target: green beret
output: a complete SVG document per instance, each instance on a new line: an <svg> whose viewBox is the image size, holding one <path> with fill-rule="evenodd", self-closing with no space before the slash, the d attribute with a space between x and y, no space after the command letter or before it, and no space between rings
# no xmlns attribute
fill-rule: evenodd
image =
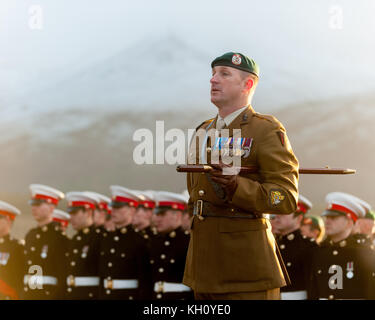
<svg viewBox="0 0 375 320"><path fill-rule="evenodd" d="M365 218L368 219L375 220L375 211L371 210L369 210L366 214Z"/></svg>
<svg viewBox="0 0 375 320"><path fill-rule="evenodd" d="M212 69L215 66L227 66L251 73L259 77L259 68L257 64L256 64L254 60L240 53L230 52L228 52L219 57L218 57L212 61L211 65Z"/></svg>

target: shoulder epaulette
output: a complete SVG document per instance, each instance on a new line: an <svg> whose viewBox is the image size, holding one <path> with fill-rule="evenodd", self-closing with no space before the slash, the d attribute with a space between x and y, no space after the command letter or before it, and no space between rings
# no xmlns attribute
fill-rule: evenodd
<svg viewBox="0 0 375 320"><path fill-rule="evenodd" d="M215 118L211 118L213 119L206 120L203 122L198 126L197 126L195 130L197 130L205 124L212 123L210 122L214 121Z"/></svg>

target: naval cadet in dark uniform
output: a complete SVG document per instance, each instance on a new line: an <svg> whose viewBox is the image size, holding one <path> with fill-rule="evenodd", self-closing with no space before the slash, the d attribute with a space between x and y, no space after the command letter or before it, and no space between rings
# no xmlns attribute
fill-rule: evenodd
<svg viewBox="0 0 375 320"><path fill-rule="evenodd" d="M151 225L151 221L153 213L155 206L155 192L151 190L145 191L134 191L137 195L139 199L137 208L132 221L132 225L134 229L141 237L147 241L151 240L153 236L157 234L156 228Z"/></svg>
<svg viewBox="0 0 375 320"><path fill-rule="evenodd" d="M13 206L3 201L0 201L0 300L16 300L20 298L20 295L23 289L22 277L24 272L24 265L25 261L24 256L24 242L13 238L10 234L10 232L14 219L21 214L20 210Z"/></svg>
<svg viewBox="0 0 375 320"><path fill-rule="evenodd" d="M71 225L77 232L70 241L69 249L67 253L66 299L81 299L85 300L98 298L100 282L99 273L99 268L100 246L102 237L100 233L100 229L94 226L93 221L93 213L100 201L94 194L82 192L70 192L65 195L68 202L68 211L71 216Z"/></svg>
<svg viewBox="0 0 375 320"><path fill-rule="evenodd" d="M34 299L38 300L51 299L62 299L64 294L65 274L65 254L68 243L68 239L63 233L59 223L52 220L52 214L59 201L64 198L64 194L60 191L44 185L32 184L30 188L32 198L29 203L32 205L32 213L39 226L35 228L31 229L27 234L25 238L25 250L26 268L24 272L24 288L23 299Z"/></svg>
<svg viewBox="0 0 375 320"><path fill-rule="evenodd" d="M357 243L361 243L369 247L373 246L372 236L374 227L374 219L375 217L370 204L363 200L355 196L349 195L363 207L365 211L365 215L362 217L358 217L358 218L354 225L352 233L354 238L357 242Z"/></svg>
<svg viewBox="0 0 375 320"><path fill-rule="evenodd" d="M152 269L153 295L153 299L164 300L186 300L193 299L193 293L190 288L182 283L188 246L190 237L181 227L182 213L186 208L186 199L183 195L174 193L161 191L156 194L157 206L154 211L155 217L155 223L158 233L152 240L152 244L149 248L149 256Z"/></svg>
<svg viewBox="0 0 375 320"><path fill-rule="evenodd" d="M374 250L359 242L351 234L355 221L366 214L363 207L351 197L346 194L334 192L326 195L327 209L323 214L325 221L325 225L327 237L318 248L314 250L312 258L312 269L309 293L309 298L314 299L373 299L374 281L375 270L374 265Z"/></svg>
<svg viewBox="0 0 375 320"><path fill-rule="evenodd" d="M102 234L107 233L108 231L105 226L108 216L110 213L109 203L112 202L110 198L102 194L95 192L90 191L86 191L84 192L93 195L93 197L97 198L99 202L98 203L94 211L93 216L93 222L94 226L100 230Z"/></svg>
<svg viewBox="0 0 375 320"><path fill-rule="evenodd" d="M315 239L303 236L300 229L301 223L305 214L312 208L312 204L307 198L300 194L299 197L296 212L290 215L275 215L272 222L279 232L279 233L276 239L278 245L289 276L291 281L291 284L281 288L281 300L303 300L307 299L307 292L309 277L311 272L310 268L312 264L310 260L313 248L317 247Z"/></svg>
<svg viewBox="0 0 375 320"><path fill-rule="evenodd" d="M64 232L66 232L66 230L68 227L70 219L70 215L66 212L62 210L58 209L54 209L52 217L52 220L56 222L60 223L61 230Z"/></svg>
<svg viewBox="0 0 375 320"><path fill-rule="evenodd" d="M112 218L116 228L115 232L110 232L107 237L102 239L102 243L100 251L100 263L101 288L99 296L100 299L114 299L118 300L149 299L151 294L150 273L150 269L147 257L147 244L134 230L131 224L139 199L133 191L120 186L111 186L112 200L110 205L112 209Z"/></svg>

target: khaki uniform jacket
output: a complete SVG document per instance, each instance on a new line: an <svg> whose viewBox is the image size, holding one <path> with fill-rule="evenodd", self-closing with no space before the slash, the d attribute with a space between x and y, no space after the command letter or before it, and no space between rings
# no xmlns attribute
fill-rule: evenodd
<svg viewBox="0 0 375 320"><path fill-rule="evenodd" d="M268 219L263 218L255 219L211 217L207 217L201 220L194 216L192 223L191 237L188 250L183 283L191 287L195 292L204 293L222 293L260 291L281 287L285 285L285 280L275 250L275 242ZM284 214L291 214L297 209L298 189L298 161L293 153L284 128L278 120L272 116L257 114L250 105L228 127L231 136L234 128L241 129L241 137L248 138L247 143L251 140L250 151L242 155L241 166L257 166L260 170L256 173L246 174L240 173L238 180L238 186L231 200L220 198L205 173L187 173L187 185L190 196L188 209L192 211L195 202L200 199L229 210L234 214L254 213L259 214L265 213ZM216 128L216 118L202 123L201 128Z"/></svg>

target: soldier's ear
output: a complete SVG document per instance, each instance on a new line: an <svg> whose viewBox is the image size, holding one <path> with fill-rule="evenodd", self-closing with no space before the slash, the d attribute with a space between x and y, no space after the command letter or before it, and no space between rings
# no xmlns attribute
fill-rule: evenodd
<svg viewBox="0 0 375 320"><path fill-rule="evenodd" d="M245 85L246 91L251 91L252 87L254 86L254 82L253 79L251 79L250 77L246 79Z"/></svg>

